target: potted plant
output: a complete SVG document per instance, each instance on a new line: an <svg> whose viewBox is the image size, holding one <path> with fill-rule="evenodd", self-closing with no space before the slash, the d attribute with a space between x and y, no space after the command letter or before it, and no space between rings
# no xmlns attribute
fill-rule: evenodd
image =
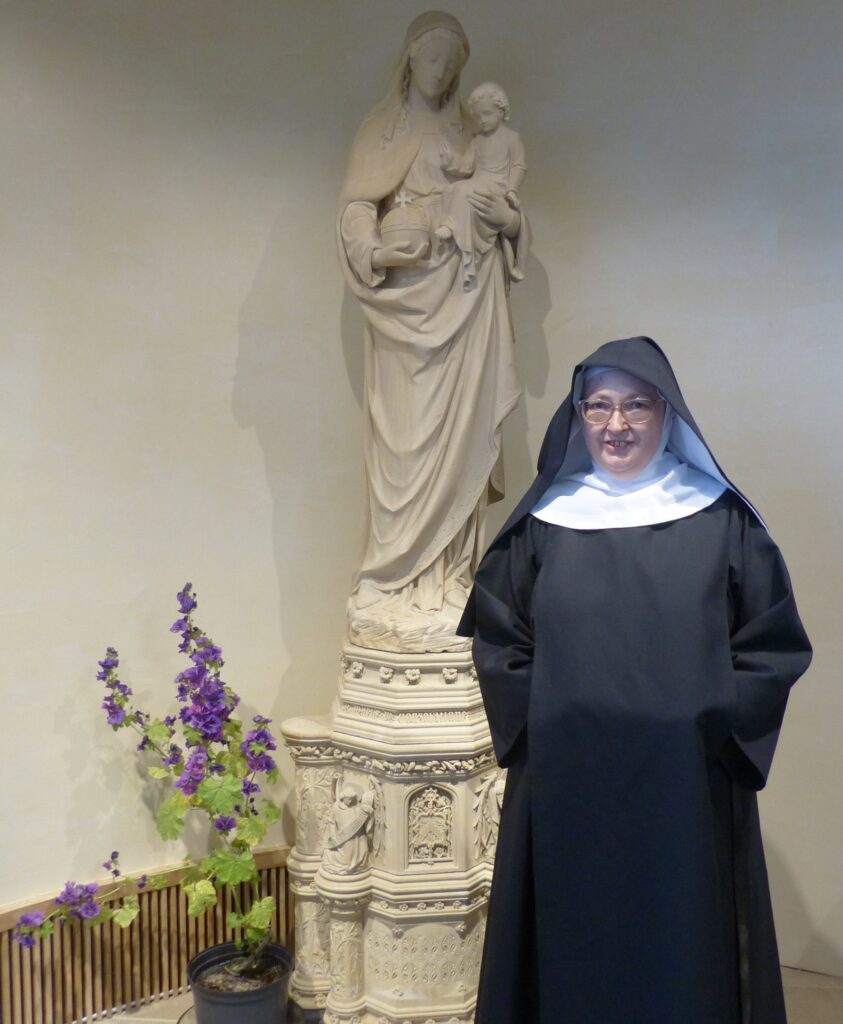
<svg viewBox="0 0 843 1024"><path fill-rule="evenodd" d="M271 753L277 748L266 717L255 716L248 731L234 713L241 699L219 676L224 663L221 649L193 622L197 599L189 582L177 595L180 615L170 628L181 637L179 648L190 662L175 678L178 712L158 719L134 707L131 689L118 678L119 658L116 649L109 647L96 675L107 689L102 705L113 731L128 729L139 735L138 752L155 762L147 766L152 779L169 781L172 790L160 803L155 820L162 839L175 840L181 835L189 812L206 816L212 825L213 849L202 860L187 856L181 886L187 897L189 914L197 917L214 907L224 890L230 889L234 909L227 921L232 928L241 929L242 939L200 952L188 965L198 1024L277 1024L283 1017L292 958L286 949L272 941L271 926L275 898L261 893L260 875L252 851L280 815L280 808L262 793L262 786L277 780L277 768ZM166 876L123 878L116 850L102 866L111 873L115 885L109 888L68 882L51 912L35 911L20 917L14 937L25 948L51 933L57 925L76 918L93 927L110 919L127 928L139 913L138 892L148 886L163 888ZM243 883L252 890L250 906L241 905L239 890Z"/></svg>

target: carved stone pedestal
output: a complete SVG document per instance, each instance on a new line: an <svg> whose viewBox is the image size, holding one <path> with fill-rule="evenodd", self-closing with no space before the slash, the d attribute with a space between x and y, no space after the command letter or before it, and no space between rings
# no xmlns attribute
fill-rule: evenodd
<svg viewBox="0 0 843 1024"><path fill-rule="evenodd" d="M379 652L347 645L343 653L339 692L330 716L284 722L283 732L295 762L298 804L296 844L289 860L291 886L296 898L297 962L290 995L304 1008L325 1007L326 1024L468 1024L473 1016L501 794L500 773L495 764L479 691L468 652L414 655Z"/></svg>

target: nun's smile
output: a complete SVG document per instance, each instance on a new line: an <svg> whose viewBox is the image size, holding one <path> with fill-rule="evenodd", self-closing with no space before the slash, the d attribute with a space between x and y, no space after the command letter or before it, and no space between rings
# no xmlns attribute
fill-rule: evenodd
<svg viewBox="0 0 843 1024"><path fill-rule="evenodd" d="M625 479L633 479L647 467L660 448L665 407L656 389L651 385L620 370L611 370L599 374L587 384L584 398L587 403L610 404L612 408L608 422L596 425L584 417L582 421L584 442L597 467L614 476ZM636 416L643 410L650 409L650 417L644 422L630 422L624 412L624 407L637 409ZM641 400L636 407L636 399Z"/></svg>

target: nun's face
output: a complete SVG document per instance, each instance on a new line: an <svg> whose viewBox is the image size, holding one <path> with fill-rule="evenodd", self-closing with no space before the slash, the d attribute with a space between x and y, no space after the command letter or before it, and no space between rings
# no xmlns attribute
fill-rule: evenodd
<svg viewBox="0 0 843 1024"><path fill-rule="evenodd" d="M644 423L630 423L623 417L622 404L635 399L657 400L659 395L654 387L620 370L610 370L595 377L586 386L583 397L589 400L610 403L613 407L610 419L602 425L595 425L582 418L583 438L588 451L596 465L612 476L624 479L632 479L641 473L649 464L660 448L665 406L663 402L657 401L650 419Z"/></svg>

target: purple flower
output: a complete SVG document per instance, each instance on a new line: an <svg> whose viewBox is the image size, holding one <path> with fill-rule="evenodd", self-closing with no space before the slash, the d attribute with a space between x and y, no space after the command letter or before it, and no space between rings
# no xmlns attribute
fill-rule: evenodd
<svg viewBox="0 0 843 1024"><path fill-rule="evenodd" d="M117 851L112 851L110 858L112 861L116 861L119 857L119 852Z"/></svg>
<svg viewBox="0 0 843 1024"><path fill-rule="evenodd" d="M169 750L168 756L164 760L164 764L169 767L173 767L181 761L182 757L182 750L177 744L171 744Z"/></svg>
<svg viewBox="0 0 843 1024"><path fill-rule="evenodd" d="M79 917L84 920L89 920L96 917L99 913L99 907L97 903L91 899L81 904L78 911Z"/></svg>
<svg viewBox="0 0 843 1024"><path fill-rule="evenodd" d="M242 790L245 797L251 797L252 794L260 792L260 786L252 780L248 779L243 779Z"/></svg>
<svg viewBox="0 0 843 1024"><path fill-rule="evenodd" d="M195 748L188 757L181 775L175 785L187 796L193 795L198 787L205 777L205 768L207 761L207 754L204 748Z"/></svg>
<svg viewBox="0 0 843 1024"><path fill-rule="evenodd" d="M102 660L98 662L101 670L97 675L97 679L102 681L106 680L113 669L117 668L119 664L118 653L115 648L109 647L106 652L106 657Z"/></svg>
<svg viewBox="0 0 843 1024"><path fill-rule="evenodd" d="M197 650L191 657L196 664L212 662L216 662L221 665L224 663L222 659L222 649L208 641L205 645L199 646Z"/></svg>
<svg viewBox="0 0 843 1024"><path fill-rule="evenodd" d="M122 724L126 717L126 712L116 701L113 695L107 695L100 706L107 711L107 723L113 726L118 726Z"/></svg>
<svg viewBox="0 0 843 1024"><path fill-rule="evenodd" d="M16 942L21 946L25 948L32 948L35 944L35 939L32 934L21 932L16 928L13 937Z"/></svg>
<svg viewBox="0 0 843 1024"><path fill-rule="evenodd" d="M187 615L196 608L197 602L192 592L192 583L187 582L184 587L177 595L177 599L179 603L179 609L182 615Z"/></svg>
<svg viewBox="0 0 843 1024"><path fill-rule="evenodd" d="M147 748L149 744L149 740L147 736L144 736L139 744L137 744L136 749L139 752L141 752Z"/></svg>
<svg viewBox="0 0 843 1024"><path fill-rule="evenodd" d="M69 880L55 902L59 905L65 907L70 915L80 920L97 916L99 908L93 897L98 893L100 887L95 883L81 885Z"/></svg>
<svg viewBox="0 0 843 1024"><path fill-rule="evenodd" d="M183 617L176 620L170 627L170 632L175 633L183 633L190 630L190 626L186 617Z"/></svg>
<svg viewBox="0 0 843 1024"><path fill-rule="evenodd" d="M137 885L138 889L143 889L147 886L148 882L148 877L145 873L137 880Z"/></svg>
<svg viewBox="0 0 843 1024"><path fill-rule="evenodd" d="M45 915L42 911L38 910L22 915L17 923L18 926L37 927L44 923Z"/></svg>
<svg viewBox="0 0 843 1024"><path fill-rule="evenodd" d="M271 772L277 767L274 759L266 752L278 749L271 733L264 727L270 721L257 715L254 720L258 727L249 731L245 740L241 744L241 750L246 756L248 768L252 772Z"/></svg>
<svg viewBox="0 0 843 1024"><path fill-rule="evenodd" d="M275 770L276 766L276 762L267 754L262 752L256 754L249 752L246 759L249 770L254 773L263 772L268 773Z"/></svg>
<svg viewBox="0 0 843 1024"><path fill-rule="evenodd" d="M233 817L221 815L214 820L214 827L216 831L222 834L226 834L236 827L236 821Z"/></svg>

